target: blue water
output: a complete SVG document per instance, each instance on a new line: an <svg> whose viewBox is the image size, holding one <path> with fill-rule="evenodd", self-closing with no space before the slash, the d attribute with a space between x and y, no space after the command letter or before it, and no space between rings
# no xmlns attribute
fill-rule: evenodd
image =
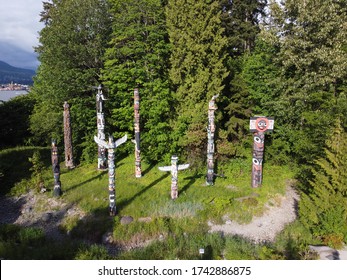
<svg viewBox="0 0 347 280"><path fill-rule="evenodd" d="M10 99L20 95L27 94L28 92L24 90L21 90L17 91L0 91L0 101L6 101L10 100Z"/></svg>

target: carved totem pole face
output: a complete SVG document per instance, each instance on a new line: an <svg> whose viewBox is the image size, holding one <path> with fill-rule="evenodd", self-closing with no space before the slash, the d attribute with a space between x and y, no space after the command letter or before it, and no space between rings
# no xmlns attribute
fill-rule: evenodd
<svg viewBox="0 0 347 280"><path fill-rule="evenodd" d="M254 133L253 138L253 147L252 170L252 187L256 188L261 186L262 182L262 167L264 150L265 132L268 131L272 131L274 126L274 122L273 118L259 117L255 117L250 119L250 131Z"/></svg>

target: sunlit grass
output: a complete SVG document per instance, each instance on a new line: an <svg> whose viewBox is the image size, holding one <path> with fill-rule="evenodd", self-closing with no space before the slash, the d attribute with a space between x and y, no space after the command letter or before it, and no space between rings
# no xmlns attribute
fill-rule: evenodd
<svg viewBox="0 0 347 280"><path fill-rule="evenodd" d="M179 171L178 175L179 197L174 201L170 199L171 176L170 172L161 172L156 165L142 164L143 175L140 179L135 177L134 156L129 156L116 161L116 195L117 217L108 217L108 171L98 171L96 163L90 164L83 164L71 170L66 169L62 162L60 179L63 193L60 199L70 205L76 205L86 213L86 217L81 220L68 218L62 221L61 227L63 231L70 232L72 237L83 238L100 242L102 234L108 231L112 232L115 242L124 246L138 244L148 247L120 255L119 258L138 258L148 258L153 250L162 250L155 253L151 258L198 258L197 250L199 246L212 246L206 240L219 245L210 252L212 258L221 258L222 247L226 246L223 238L208 233L207 221L223 222L223 216L227 216L231 219L243 223L250 222L253 216L260 215L265 211L267 203L283 195L290 179L294 178L294 171L288 166L273 166L269 164L264 164L263 175L263 187L255 189L251 188L251 159L236 159L218 168L223 177L217 177L213 186L206 186L205 179L205 170L189 170ZM52 196L53 184L52 168L48 165L43 175L48 196ZM11 193L16 193L27 190L31 183L26 174L24 180L16 183ZM127 225L121 225L120 220L124 215L133 217L133 222ZM249 258L256 258L251 251L246 254ZM227 241L228 246L239 246L231 241ZM157 240L164 237L167 243ZM228 256L238 258L229 252ZM50 153L46 148L42 153ZM23 166L27 167L27 163L22 162ZM175 242L181 246L175 247ZM189 248L187 252L182 249Z"/></svg>

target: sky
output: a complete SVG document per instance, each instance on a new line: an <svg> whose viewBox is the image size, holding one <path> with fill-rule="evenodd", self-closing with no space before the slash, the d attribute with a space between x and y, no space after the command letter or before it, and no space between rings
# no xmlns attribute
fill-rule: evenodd
<svg viewBox="0 0 347 280"><path fill-rule="evenodd" d="M35 69L39 63L35 53L33 47L38 46L38 39L39 35L38 33L43 27L43 23L41 23L39 14L43 9L42 0L0 0L0 60L14 66L22 68Z"/></svg>

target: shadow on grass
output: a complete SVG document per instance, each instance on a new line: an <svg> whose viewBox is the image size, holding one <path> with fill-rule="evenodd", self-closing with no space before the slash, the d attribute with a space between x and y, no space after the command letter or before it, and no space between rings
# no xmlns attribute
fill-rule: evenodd
<svg viewBox="0 0 347 280"><path fill-rule="evenodd" d="M66 215L70 212L72 205L70 204L56 211L49 211L44 213L33 220L21 225L6 224L0 225L1 253L1 257L8 259L76 259L106 259L110 258L106 249L101 244L103 235L109 231L113 232L113 227L114 221L113 217L108 216L108 212L106 208L97 209L81 219L68 231L61 226L62 222L67 219Z"/></svg>
<svg viewBox="0 0 347 280"><path fill-rule="evenodd" d="M101 207L94 210L86 216L77 222L70 232L70 236L75 239L79 239L93 243L102 243L102 238L105 233L109 231L113 233L114 217L109 216L108 206L106 204L105 207Z"/></svg>
<svg viewBox="0 0 347 280"><path fill-rule="evenodd" d="M165 173L159 178L154 181L146 187L142 189L131 198L130 199L122 200L117 206L118 211L119 211L131 203L138 197L140 196L152 187L154 186L166 178L171 174L169 173Z"/></svg>
<svg viewBox="0 0 347 280"><path fill-rule="evenodd" d="M21 214L21 208L24 203L25 203L25 199L23 198L17 199L17 200L3 196L0 196L0 225L3 224L11 224L15 222Z"/></svg>
<svg viewBox="0 0 347 280"><path fill-rule="evenodd" d="M72 186L66 190L65 191L65 192L73 190L79 187L89 183L95 180L100 178L109 172L107 171L101 171L99 174L89 179L77 184Z"/></svg>
<svg viewBox="0 0 347 280"><path fill-rule="evenodd" d="M154 164L149 165L142 173L142 176L144 176L152 170L156 165Z"/></svg>
<svg viewBox="0 0 347 280"><path fill-rule="evenodd" d="M185 192L195 183L197 179L199 179L205 175L200 174L196 174L196 175L188 177L187 177L183 180L189 180L183 187L180 191L181 193Z"/></svg>

